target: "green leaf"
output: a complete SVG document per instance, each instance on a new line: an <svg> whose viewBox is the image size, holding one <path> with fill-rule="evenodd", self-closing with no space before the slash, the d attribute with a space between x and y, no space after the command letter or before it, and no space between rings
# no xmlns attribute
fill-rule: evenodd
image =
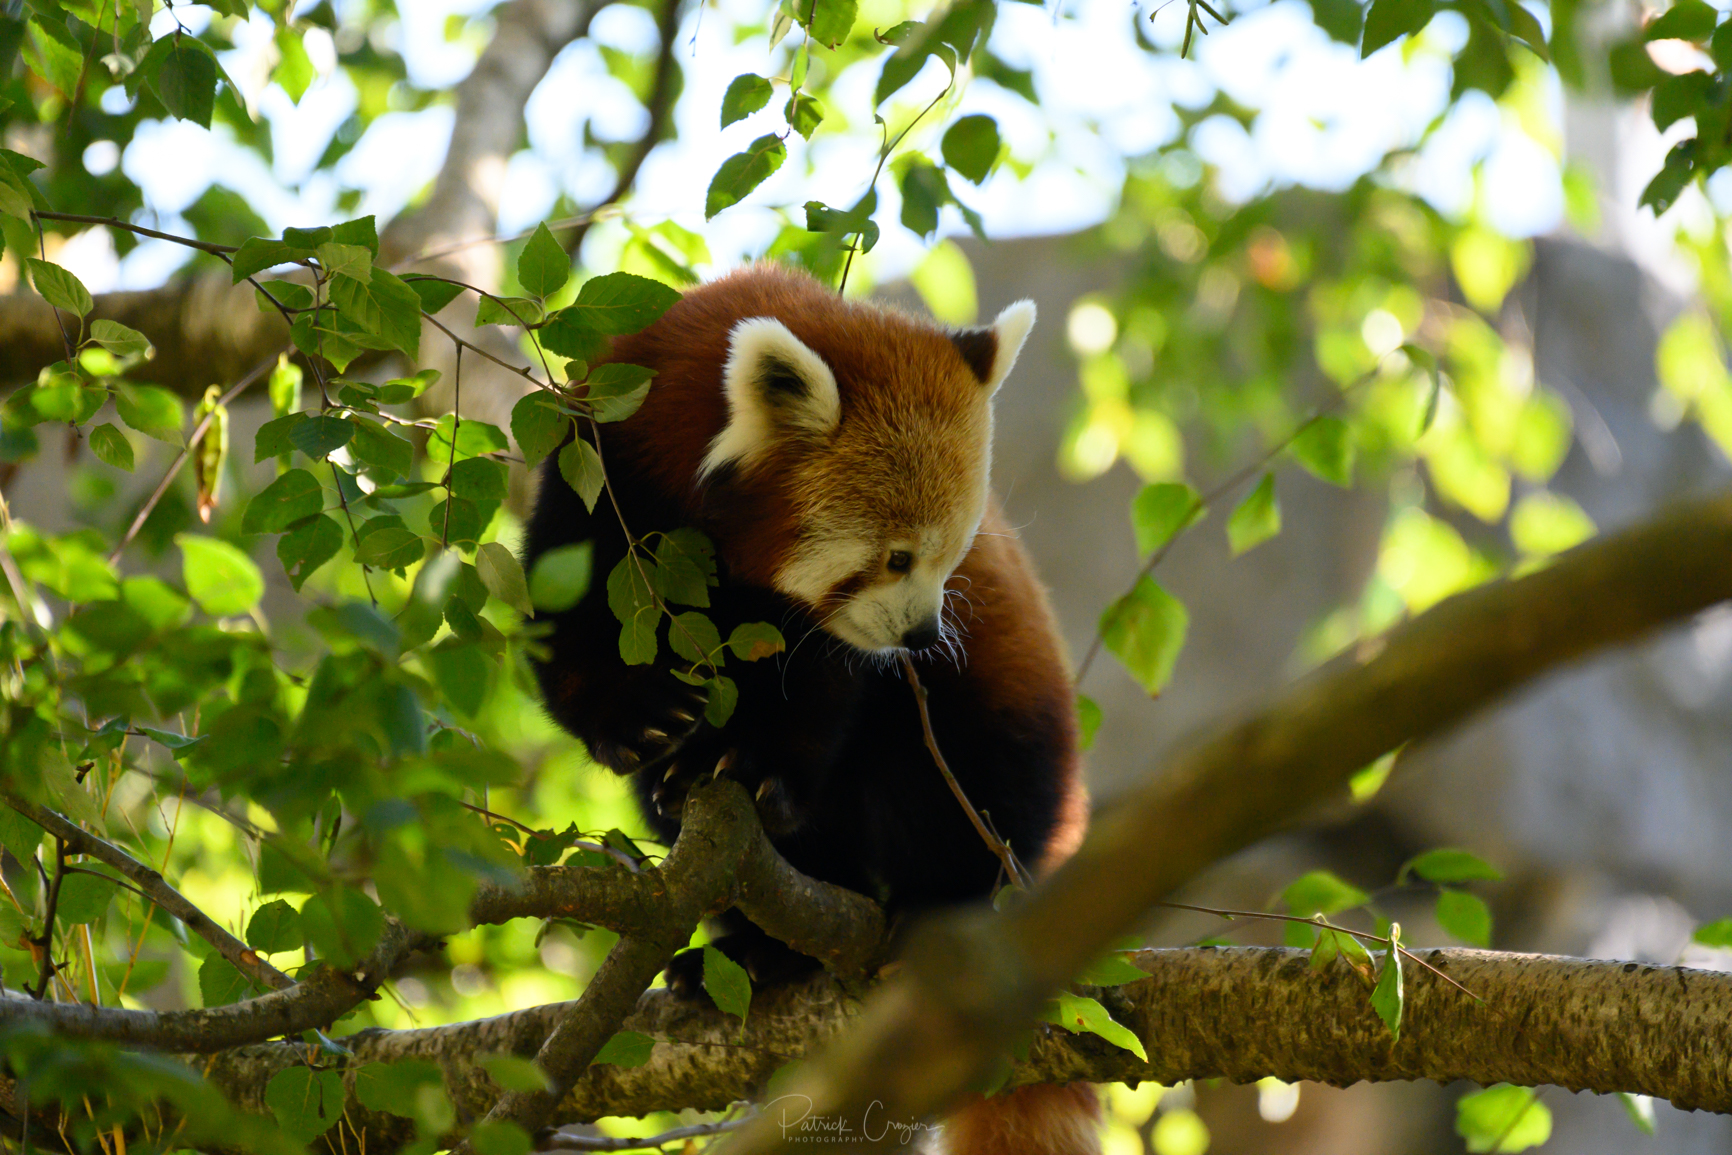
<svg viewBox="0 0 1732 1155"><path fill-rule="evenodd" d="M116 357L139 356L147 354L151 348L149 340L140 332L116 321L104 318L94 320L91 324L91 338Z"/></svg>
<svg viewBox="0 0 1732 1155"><path fill-rule="evenodd" d="M1324 870L1308 872L1287 886L1280 897L1290 913L1304 917L1320 914L1327 915L1362 905L1370 901L1370 896L1365 892L1347 883L1331 872Z"/></svg>
<svg viewBox="0 0 1732 1155"><path fill-rule="evenodd" d="M134 456L131 444L113 424L105 422L91 429L89 436L90 447L97 457L104 462L129 473L134 470Z"/></svg>
<svg viewBox="0 0 1732 1155"><path fill-rule="evenodd" d="M388 570L403 570L423 558L426 548L425 540L418 534L404 526L397 519L380 517L359 526L355 554L355 561L361 565Z"/></svg>
<svg viewBox="0 0 1732 1155"><path fill-rule="evenodd" d="M743 1026L747 1016L752 994L750 980L744 968L713 946L703 947L703 985L720 1011L740 1018Z"/></svg>
<svg viewBox="0 0 1732 1155"><path fill-rule="evenodd" d="M300 927L300 913L283 900L277 899L264 904L253 915L246 926L245 939L248 946L264 955L298 949L304 944Z"/></svg>
<svg viewBox="0 0 1732 1155"><path fill-rule="evenodd" d="M1278 534L1281 527L1280 511L1275 492L1274 475L1266 472L1260 482L1235 509L1228 520L1227 532L1232 554L1237 556Z"/></svg>
<svg viewBox="0 0 1732 1155"><path fill-rule="evenodd" d="M433 669L435 681L447 700L465 716L474 717L484 704L492 679L492 668L485 654L474 645L446 643L426 653L426 659Z"/></svg>
<svg viewBox="0 0 1732 1155"><path fill-rule="evenodd" d="M590 326L584 315L569 307L554 313L534 334L546 350L584 365L595 362L607 354L609 347L608 337ZM579 369L570 369L573 376L581 376Z"/></svg>
<svg viewBox="0 0 1732 1155"><path fill-rule="evenodd" d="M529 595L532 605L538 610L562 612L575 606L588 590L592 575L592 545L588 541L549 549L535 560L529 578Z"/></svg>
<svg viewBox="0 0 1732 1155"><path fill-rule="evenodd" d="M1170 680L1174 665L1183 647L1188 627L1188 614L1184 606L1149 576L1142 575L1133 588L1105 611L1098 626L1102 641L1150 695L1158 695Z"/></svg>
<svg viewBox="0 0 1732 1155"><path fill-rule="evenodd" d="M0 802L0 847L11 852L18 861L27 866L35 860L35 855L45 834L45 830L32 820Z"/></svg>
<svg viewBox="0 0 1732 1155"><path fill-rule="evenodd" d="M1608 68L1615 88L1626 94L1633 94L1650 89L1663 82L1668 74L1657 65L1647 51L1645 44L1639 40L1630 40L1612 47L1607 56Z"/></svg>
<svg viewBox="0 0 1732 1155"><path fill-rule="evenodd" d="M314 254L313 249L293 247L278 239L251 237L242 242L237 252L232 256L231 277L233 283L238 284L250 277L276 266L298 261L310 260ZM282 282L265 282L274 288Z"/></svg>
<svg viewBox="0 0 1732 1155"><path fill-rule="evenodd" d="M517 559L508 547L498 542L487 542L478 547L475 560L477 574L490 593L527 617L534 613L525 576Z"/></svg>
<svg viewBox="0 0 1732 1155"><path fill-rule="evenodd" d="M586 382L587 388L585 399L589 404L593 418L599 423L618 422L630 417L642 404L647 395L655 371L641 366L618 363L610 363L598 367L591 372Z"/></svg>
<svg viewBox="0 0 1732 1155"><path fill-rule="evenodd" d="M92 298L82 283L74 274L58 265L31 256L25 259L36 291L53 306L79 316L87 315L93 307Z"/></svg>
<svg viewBox="0 0 1732 1155"><path fill-rule="evenodd" d="M754 622L737 625L729 636L726 644L738 659L748 661L756 661L784 651L786 647L785 639L776 627L766 622Z"/></svg>
<svg viewBox="0 0 1732 1155"><path fill-rule="evenodd" d="M794 0L795 16L813 39L831 49L838 47L848 37L857 19L858 0Z"/></svg>
<svg viewBox="0 0 1732 1155"><path fill-rule="evenodd" d="M306 413L292 412L262 424L255 437L254 464L258 463L273 457L286 457L294 447L292 433L297 426L310 419Z"/></svg>
<svg viewBox="0 0 1732 1155"><path fill-rule="evenodd" d="M1677 39L1689 41L1704 41L1715 31L1719 13L1715 8L1702 0L1675 0L1671 7L1643 29L1642 38L1647 41L1666 39Z"/></svg>
<svg viewBox="0 0 1732 1155"><path fill-rule="evenodd" d="M532 1147L530 1136L521 1126L514 1122L483 1119L472 1128L469 1139L470 1145L478 1155L528 1155Z"/></svg>
<svg viewBox="0 0 1732 1155"><path fill-rule="evenodd" d="M1453 889L1445 888L1439 893L1435 908L1437 921L1444 931L1456 938L1480 948L1489 948L1492 929L1492 915L1486 903L1476 895Z"/></svg>
<svg viewBox="0 0 1732 1155"><path fill-rule="evenodd" d="M1349 426L1341 419L1326 415L1311 423L1295 437L1290 447L1293 456L1304 468L1322 480L1343 488L1351 486L1354 447Z"/></svg>
<svg viewBox="0 0 1732 1155"><path fill-rule="evenodd" d="M472 419L464 419L457 428L455 440L455 457L459 461L484 454L507 451L509 443L505 435L497 426ZM446 414L439 419L427 445L427 455L432 461L440 463L449 462L453 456L452 433L454 422L453 414Z"/></svg>
<svg viewBox="0 0 1732 1155"><path fill-rule="evenodd" d="M331 516L321 515L291 529L278 539L277 554L294 589L299 592L309 576L337 555L343 543L344 536L341 526Z"/></svg>
<svg viewBox="0 0 1732 1155"><path fill-rule="evenodd" d="M411 289L416 293L423 311L429 314L437 314L465 291L463 285L429 276L411 276L404 278Z"/></svg>
<svg viewBox="0 0 1732 1155"><path fill-rule="evenodd" d="M645 664L654 660L657 648L656 635L660 620L660 610L648 581L654 581L655 562L629 555L617 564L609 576L606 587L610 609L622 625L619 643L621 657L628 665Z"/></svg>
<svg viewBox="0 0 1732 1155"><path fill-rule="evenodd" d="M1069 993L1061 993L1053 1002L1048 1004L1040 1016L1043 1020L1063 1027L1072 1033L1092 1033L1136 1055L1147 1063L1147 1053L1141 1040L1130 1030L1114 1020L1104 1006L1094 999Z"/></svg>
<svg viewBox="0 0 1732 1155"><path fill-rule="evenodd" d="M344 1110L344 1091L342 1073L337 1070L295 1066L278 1071L270 1080L265 1090L265 1104L281 1127L298 1143L305 1144L322 1134L338 1121Z"/></svg>
<svg viewBox="0 0 1732 1155"><path fill-rule="evenodd" d="M328 415L318 415L295 424L289 430L289 441L309 458L322 459L351 440L355 433L355 423L344 418Z"/></svg>
<svg viewBox="0 0 1732 1155"><path fill-rule="evenodd" d="M746 197L766 179L780 168L786 157L786 150L780 138L773 133L758 137L746 150L725 160L713 177L706 194L705 215L706 221Z"/></svg>
<svg viewBox="0 0 1732 1155"><path fill-rule="evenodd" d="M649 1062L656 1041L650 1036L636 1031L621 1031L610 1037L593 1059L592 1064L608 1063L624 1068L633 1068L642 1066Z"/></svg>
<svg viewBox="0 0 1732 1155"><path fill-rule="evenodd" d="M106 912L111 901L116 895L116 887L113 881L105 877L87 873L74 873L66 876L62 881L56 912L57 920L65 925L96 923Z"/></svg>
<svg viewBox="0 0 1732 1155"><path fill-rule="evenodd" d="M724 675L717 675L705 681L708 694L705 705L704 718L711 726L719 729L727 724L737 706L738 700L738 689L736 683L730 678Z"/></svg>
<svg viewBox="0 0 1732 1155"><path fill-rule="evenodd" d="M1206 510L1197 491L1184 482L1162 482L1144 486L1132 502L1131 517L1139 554L1148 554L1163 547L1179 533L1202 518Z"/></svg>
<svg viewBox="0 0 1732 1155"><path fill-rule="evenodd" d="M477 1063L502 1090L532 1092L550 1090L551 1086L547 1075L533 1060L505 1054L482 1057Z"/></svg>
<svg viewBox="0 0 1732 1155"><path fill-rule="evenodd" d="M1692 935L1692 940L1698 944L1721 949L1732 949L1732 918L1723 918L1700 925Z"/></svg>
<svg viewBox="0 0 1732 1155"><path fill-rule="evenodd" d="M161 39L158 44L167 43L167 48L159 55L155 46L147 56L146 79L171 115L209 128L214 108L217 65L210 53L192 37L175 33ZM148 67L151 57L156 57L154 71Z"/></svg>
<svg viewBox="0 0 1732 1155"><path fill-rule="evenodd" d="M1511 1155L1543 1144L1551 1137L1552 1119L1549 1109L1537 1099L1535 1092L1528 1088L1501 1084L1465 1096L1457 1102L1455 1130L1466 1142L1467 1150L1474 1153L1497 1151L1500 1155Z"/></svg>
<svg viewBox="0 0 1732 1155"><path fill-rule="evenodd" d="M694 611L688 611L675 616L670 624L668 638L670 647L684 660L697 664L710 662L722 645L719 632L713 622L704 614Z"/></svg>
<svg viewBox="0 0 1732 1155"><path fill-rule="evenodd" d="M605 480L603 465L599 454L591 444L581 438L575 438L561 449L557 461L561 477L584 502L592 513Z"/></svg>
<svg viewBox="0 0 1732 1155"><path fill-rule="evenodd" d="M1098 703L1086 696L1078 695L1077 704L1079 739L1079 748L1086 751L1091 748L1103 719L1103 713Z"/></svg>
<svg viewBox="0 0 1732 1155"><path fill-rule="evenodd" d="M309 899L301 910L301 925L308 943L313 946L318 956L340 967L350 967L360 962L378 941L384 927L384 917L378 905L358 890L350 887L338 887Z"/></svg>
<svg viewBox="0 0 1732 1155"><path fill-rule="evenodd" d="M720 125L724 128L764 108L773 94L773 87L769 80L752 73L744 73L735 77L724 94L720 115Z"/></svg>
<svg viewBox="0 0 1732 1155"><path fill-rule="evenodd" d="M10 163L0 157L0 211L28 223L32 220L32 213L35 207L32 185L14 170Z"/></svg>
<svg viewBox="0 0 1732 1155"><path fill-rule="evenodd" d="M538 225L519 257L517 265L518 280L526 292L538 298L545 298L555 293L566 284L571 274L571 259L543 222Z"/></svg>
<svg viewBox="0 0 1732 1155"><path fill-rule="evenodd" d="M180 445L180 429L185 422L185 412L178 397L154 384L121 384L114 392L114 410L120 413L120 419L140 433L174 445Z"/></svg>
<svg viewBox="0 0 1732 1155"><path fill-rule="evenodd" d="M264 581L258 568L246 554L228 543L211 537L182 533L174 537L183 554L183 579L191 597L212 617L224 617L243 614L257 604L264 591Z"/></svg>
<svg viewBox="0 0 1732 1155"><path fill-rule="evenodd" d="M450 492L457 497L478 501L502 501L509 495L508 470L505 463L487 458L477 457L459 461L451 468L449 482Z"/></svg>
<svg viewBox="0 0 1732 1155"><path fill-rule="evenodd" d="M1400 944L1400 924L1392 924L1390 930L1390 947L1385 953L1384 961L1370 999L1373 1009L1385 1023L1394 1039L1399 1040L1404 1007L1404 990Z"/></svg>
<svg viewBox="0 0 1732 1155"><path fill-rule="evenodd" d="M295 523L323 511L324 492L321 484L309 471L297 468L287 471L251 499L242 518L242 534L281 533Z"/></svg>
<svg viewBox="0 0 1732 1155"><path fill-rule="evenodd" d="M1434 0L1373 0L1365 18L1363 40L1360 48L1363 59L1403 35L1417 33L1429 23L1436 10Z"/></svg>
<svg viewBox="0 0 1732 1155"><path fill-rule="evenodd" d="M1425 852L1409 860L1398 872L1397 884L1404 883L1410 873L1434 883L1458 883L1477 880L1499 881L1503 877L1500 871L1471 853L1453 848L1440 848Z"/></svg>
<svg viewBox="0 0 1732 1155"><path fill-rule="evenodd" d="M991 116L976 114L960 118L945 132L941 144L941 153L947 165L976 185L981 184L989 174L1000 153L1002 145L996 121Z"/></svg>
<svg viewBox="0 0 1732 1155"><path fill-rule="evenodd" d="M318 245L316 252L320 264L328 275L347 277L364 285L370 282L372 270L372 253L365 247L358 245L342 244L334 240Z"/></svg>
<svg viewBox="0 0 1732 1155"><path fill-rule="evenodd" d="M627 272L616 272L592 278L584 283L572 305L565 312L581 325L597 333L614 336L636 333L652 324L680 299L680 291L655 280Z"/></svg>
<svg viewBox="0 0 1732 1155"><path fill-rule="evenodd" d="M1655 1134L1655 1127L1653 1099L1649 1096L1620 1092L1619 1097L1632 1124L1644 1135L1651 1137Z"/></svg>
<svg viewBox="0 0 1732 1155"><path fill-rule="evenodd" d="M500 297L488 295L482 297L478 303L475 323L477 327L487 325L534 326L543 320L543 311L539 301L524 297Z"/></svg>
<svg viewBox="0 0 1732 1155"><path fill-rule="evenodd" d="M806 93L793 93L785 105L784 114L786 122L803 138L809 140L816 129L823 121L824 115L822 106L816 98Z"/></svg>
<svg viewBox="0 0 1732 1155"><path fill-rule="evenodd" d="M410 475L413 461L413 447L410 442L379 423L364 418L356 417L352 419L355 431L349 444L349 453L356 461L376 469L392 478Z"/></svg>
<svg viewBox="0 0 1732 1155"><path fill-rule="evenodd" d="M84 53L82 47L67 29L63 18L55 19L32 15L25 29L24 62L30 70L56 88L69 102L77 97L81 78L84 72ZM17 41L13 38L11 51L17 51Z"/></svg>
<svg viewBox="0 0 1732 1155"><path fill-rule="evenodd" d="M435 1104L448 1110L449 1103L441 1070L435 1063L424 1059L403 1059L388 1063L367 1063L356 1068L354 1087L357 1100L367 1109L401 1116L407 1118L414 1117L418 1106L431 1098Z"/></svg>
<svg viewBox="0 0 1732 1155"><path fill-rule="evenodd" d="M1149 977L1149 973L1132 963L1124 951L1112 951L1097 959L1078 975L1075 981L1082 984L1098 986L1117 986Z"/></svg>
<svg viewBox="0 0 1732 1155"><path fill-rule="evenodd" d="M695 529L681 528L664 534L655 551L654 587L667 602L704 608L710 605L708 587L717 584L713 545L705 535Z"/></svg>
<svg viewBox="0 0 1732 1155"><path fill-rule="evenodd" d="M222 955L212 952L200 966L198 974L199 984L203 1007L213 1008L232 1004L248 996L253 991L253 986L244 974Z"/></svg>
<svg viewBox="0 0 1732 1155"><path fill-rule="evenodd" d="M569 418L558 409L558 397L541 390L535 390L525 395L514 405L510 419L512 434L523 454L528 468L533 469L560 445L569 430Z"/></svg>

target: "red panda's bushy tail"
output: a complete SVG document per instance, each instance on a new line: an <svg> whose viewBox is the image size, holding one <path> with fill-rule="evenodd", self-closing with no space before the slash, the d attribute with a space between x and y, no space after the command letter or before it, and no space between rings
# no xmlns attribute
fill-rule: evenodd
<svg viewBox="0 0 1732 1155"><path fill-rule="evenodd" d="M1061 1085L1028 1085L992 1098L974 1097L944 1121L943 1146L946 1155L1097 1155L1100 1151L1099 1126L1102 1111L1094 1087L1084 1082Z"/></svg>

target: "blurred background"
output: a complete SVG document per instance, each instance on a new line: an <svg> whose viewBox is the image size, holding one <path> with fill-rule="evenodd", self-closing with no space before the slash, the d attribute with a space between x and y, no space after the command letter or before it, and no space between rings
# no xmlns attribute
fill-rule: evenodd
<svg viewBox="0 0 1732 1155"><path fill-rule="evenodd" d="M1187 482L1203 493L1251 466L1152 572L1189 615L1176 665L1134 677L1109 651L1094 655L1081 685L1101 719L1087 767L1097 806L1149 774L1186 738L1246 711L1306 670L1461 588L1510 572L1732 478L1732 395L1719 330L1732 311L1726 228L1732 181L1687 186L1663 214L1637 203L1692 118L1667 125L1606 59L1658 14L1634 2L1530 9L1549 53L1485 39L1477 9L1451 7L1362 58L1358 6L1242 0L1180 57L1190 6L1059 0L1002 5L962 84L907 135L876 184L881 239L851 266L848 292L878 294L960 325L1030 296L1041 319L998 408L995 483L1042 571L1078 663L1152 548L1133 533L1132 504L1151 485ZM397 260L450 263L474 283L509 292L519 232L627 195L580 234L579 271L626 269L681 285L765 254L837 275L836 238L804 229L801 202L854 203L874 182L881 141L870 90L880 59L849 44L810 61L825 120L751 196L706 221L703 191L718 164L778 124L781 101L723 129L716 113L737 73L786 77L802 34L771 44L778 9L762 0L724 0L680 10L671 41L658 31L659 9L631 4L343 1L231 15L188 4L155 15L213 43L230 84L210 127L168 118L116 85L78 115L11 116L5 145L51 162L57 206L222 242L374 213ZM1447 737L1369 769L1340 802L1196 880L1186 902L1307 914L1287 887L1321 870L1358 891L1340 918L1367 929L1395 917L1408 941L1719 966L1732 958L1696 928L1732 912L1732 612L1718 611L1649 643L1555 675ZM1461 1152L1453 1086L1283 1086L1115 1089L1110 1154ZM170 243L69 224L42 248L159 345L158 381L189 398L233 379L283 338L208 260ZM464 933L358 1021L394 1026L470 1017L575 995L607 947L607 934L513 925ZM475 727L528 768L527 784L488 803L531 824L641 830L623 795L504 678ZM123 526L161 475L169 447L133 436L138 472L123 475L44 427L39 455L6 444L5 488L14 515L52 532ZM1732 1151L1729 1121L1551 1089L1540 1094L1552 1151ZM260 898L223 822L188 811L177 865L186 893L239 925ZM1471 886L1491 921L1437 921L1435 888L1396 880L1403 862L1440 845L1471 850L1502 875ZM7 377L33 377L47 316L20 283L14 224L0 272ZM1150 923L1147 943L1282 942L1281 927L1174 915ZM466 368L463 414L502 425L521 390L508 375ZM196 520L197 493L183 475L139 535L147 557ZM272 637L292 650L306 606L263 550ZM171 956L131 985L146 1005L184 1005L198 984ZM1225 527L1267 460L1279 512L1233 543ZM1699 41L1660 37L1639 50L1666 76L1716 68ZM947 126L980 114L997 124L986 172L949 153ZM214 525L231 522L272 473L235 452ZM899 130L949 79L935 59L884 110ZM854 37L924 14L921 2L864 0ZM242 447L273 410L258 397L236 404L231 439ZM492 532L513 543L528 494L520 477ZM1341 431L1269 456L1318 412ZM320 597L355 591L353 569L308 584ZM492 327L486 339L520 357L517 336ZM1546 1136L1528 1128L1498 1148L1512 1152Z"/></svg>

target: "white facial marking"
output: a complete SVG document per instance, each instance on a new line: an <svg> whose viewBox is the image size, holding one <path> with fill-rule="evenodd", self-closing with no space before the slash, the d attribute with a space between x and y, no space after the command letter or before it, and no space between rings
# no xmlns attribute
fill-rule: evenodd
<svg viewBox="0 0 1732 1155"><path fill-rule="evenodd" d="M841 582L862 571L876 560L877 550L869 543L852 537L836 536L809 539L796 548L775 576L775 584L782 592L813 606Z"/></svg>
<svg viewBox="0 0 1732 1155"><path fill-rule="evenodd" d="M728 361L724 369L724 391L729 407L729 422L711 444L700 471L700 478L729 462L749 463L776 444L778 432L801 432L823 436L833 430L840 420L840 399L833 373L827 364L781 322L765 316L741 321L731 331Z"/></svg>

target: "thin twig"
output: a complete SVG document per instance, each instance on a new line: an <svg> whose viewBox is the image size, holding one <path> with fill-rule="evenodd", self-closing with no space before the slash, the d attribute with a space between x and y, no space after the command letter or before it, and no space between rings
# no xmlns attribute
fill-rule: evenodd
<svg viewBox="0 0 1732 1155"><path fill-rule="evenodd" d="M911 687L920 716L926 745L947 785L964 810L982 840L1003 865L1013 883L1021 889L1031 888L1033 880L1010 846L995 834L969 800L949 767L937 743L928 711L927 692L920 680L910 655L905 650L901 655L901 662Z"/></svg>
<svg viewBox="0 0 1732 1155"><path fill-rule="evenodd" d="M43 952L40 974L32 997L39 1001L44 998L55 971L53 960L53 936L59 898L66 870L64 843L57 838L55 845L56 868L47 893L44 928L40 941Z"/></svg>
<svg viewBox="0 0 1732 1155"><path fill-rule="evenodd" d="M109 226L131 232L137 235L168 241L215 255L223 256L237 252L239 247L218 244L180 236L129 223L111 216L98 216L41 211L37 211L32 214L36 219Z"/></svg>
<svg viewBox="0 0 1732 1155"><path fill-rule="evenodd" d="M454 495L450 485L454 470L461 419L460 415L461 383L461 362L463 351L463 342L457 341L454 347L454 392L452 414L451 446L445 483L447 495L444 513L441 537L441 549L448 548L450 516Z"/></svg>
<svg viewBox="0 0 1732 1155"><path fill-rule="evenodd" d="M1194 500L1179 519L1179 528L1150 557L1140 568L1132 587L1155 570L1177 542L1199 519L1199 515L1222 497L1265 469L1304 433L1322 419L1333 414L1352 392L1381 374L1381 366L1364 374L1342 389L1327 403L1316 410L1258 458ZM1103 634L1097 629L1073 680L1074 685L1081 685L1103 645Z"/></svg>
<svg viewBox="0 0 1732 1155"><path fill-rule="evenodd" d="M218 407L213 407L197 425L156 488L138 512L130 526L108 558L110 566L116 565L127 547L134 539L191 453L197 446L214 420L219 408L231 402L275 365L282 350L278 350L241 378L219 401Z"/></svg>
<svg viewBox="0 0 1732 1155"><path fill-rule="evenodd" d="M271 989L285 989L296 984L255 952L228 932L166 882L158 871L134 858L124 850L81 828L57 812L41 807L16 794L5 793L4 803L50 832L69 852L87 855L110 866L132 881L141 895L181 920L188 928L212 944L223 957L254 982Z"/></svg>
<svg viewBox="0 0 1732 1155"><path fill-rule="evenodd" d="M1224 909L1167 901L1155 904L1161 907L1210 914L1229 920L1244 918L1299 923L1325 929L1389 947L1392 941L1391 936L1380 936L1370 932L1363 932L1310 918L1290 914ZM1482 998L1437 968L1432 966L1405 946L1397 948L1402 956L1423 967L1477 1001L1484 1002Z"/></svg>

